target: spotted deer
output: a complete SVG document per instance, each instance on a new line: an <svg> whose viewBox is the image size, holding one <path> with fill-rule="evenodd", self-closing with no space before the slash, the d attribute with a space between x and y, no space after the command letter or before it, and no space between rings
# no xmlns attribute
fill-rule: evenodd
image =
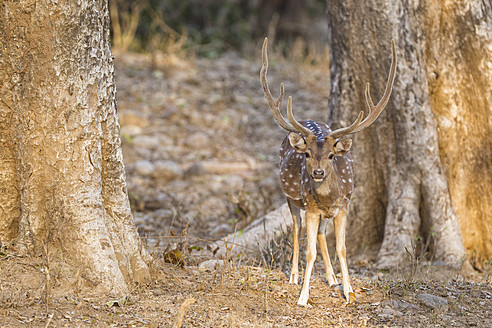
<svg viewBox="0 0 492 328"><path fill-rule="evenodd" d="M336 250L339 260L342 276L343 292L347 302L355 301L356 297L351 286L346 259L345 233L348 209L354 185L353 159L349 151L353 142L349 136L361 131L368 127L376 120L387 104L391 93L396 71L396 54L394 42L392 40L392 61L389 75L384 93L380 101L375 106L370 94L370 84L366 83L365 98L370 114L364 119L364 111L360 112L356 120L349 126L332 131L328 125L322 122L309 120L305 121L296 121L292 109L292 97L287 98L287 121L279 111L284 95L284 87L281 83L279 99L274 100L267 83L268 60L267 55L267 38L265 38L262 51L262 65L260 78L266 100L277 123L290 133L283 140L280 150L280 180L293 220L293 240L294 244L290 284L298 284L299 274L298 264L299 250L300 210L305 210L305 220L307 236L306 266L303 285L297 304L306 307L309 297L309 289L311 273L316 256L316 240L318 241L324 263L327 281L331 286L338 283L331 264L327 246L325 231L328 219L333 219L336 241Z"/></svg>

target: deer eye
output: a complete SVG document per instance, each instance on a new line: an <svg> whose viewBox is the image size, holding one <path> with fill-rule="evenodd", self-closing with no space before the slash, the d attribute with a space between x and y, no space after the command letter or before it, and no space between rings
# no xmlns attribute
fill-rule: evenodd
<svg viewBox="0 0 492 328"><path fill-rule="evenodd" d="M306 152L305 155L306 158L309 158L310 156L309 152Z"/></svg>
<svg viewBox="0 0 492 328"><path fill-rule="evenodd" d="M330 160L334 158L334 156L335 156L332 152L328 157Z"/></svg>

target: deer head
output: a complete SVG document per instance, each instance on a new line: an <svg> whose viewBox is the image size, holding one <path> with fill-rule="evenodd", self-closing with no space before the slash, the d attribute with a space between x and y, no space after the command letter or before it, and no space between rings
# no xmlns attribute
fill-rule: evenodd
<svg viewBox="0 0 492 328"><path fill-rule="evenodd" d="M260 73L260 77L264 93L272 113L276 121L282 128L290 132L288 137L290 144L295 151L305 155L305 168L308 172L313 180L317 182L323 181L326 176L327 170L331 167L331 163L336 156L344 156L350 149L352 142L349 135L359 132L370 126L374 122L384 109L388 102L391 93L396 71L396 53L394 41L392 41L392 62L388 79L384 93L380 101L375 106L370 94L370 84L366 83L365 96L369 112L364 120L364 111L361 111L356 119L350 126L342 128L330 132L324 138L320 139L312 130L304 125L309 124L318 124L315 122L302 124L294 118L292 107L292 97L288 97L287 110L288 122L283 116L280 111L280 106L282 102L284 94L284 87L281 83L280 90L280 95L278 99L274 100L268 86L267 79L268 61L267 54L267 38L265 38L262 51L262 67Z"/></svg>

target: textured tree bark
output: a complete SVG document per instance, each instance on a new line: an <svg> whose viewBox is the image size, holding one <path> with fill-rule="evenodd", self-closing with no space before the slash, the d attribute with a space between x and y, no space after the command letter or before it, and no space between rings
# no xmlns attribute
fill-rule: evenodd
<svg viewBox="0 0 492 328"><path fill-rule="evenodd" d="M458 204L461 227L465 235L465 244L490 259L490 234L475 243L467 243L470 237L468 227L470 220L477 225L490 227L488 216L491 196L490 171L491 132L490 115L491 74L490 65L490 6L480 1L449 3L434 1L350 1L328 1L328 15L332 90L329 105L329 121L345 124L352 121L360 109L365 107L364 82L371 82L373 98L377 99L383 92L390 61L390 40L395 39L398 56L398 66L394 89L388 107L372 127L355 136L353 152L356 163L356 186L350 211L348 234L353 235L351 249L382 242L377 262L383 267L395 265L407 259L405 247L410 251L418 235L427 240L434 259L458 266L466 256L459 224L453 202ZM463 36L472 47L463 47L451 32L459 30L463 27L466 31ZM475 197L473 209L464 209L467 195ZM474 182L487 172L479 192L473 189ZM462 117L456 108L472 95ZM455 119L454 123L438 116L441 111ZM475 79L470 88L459 83ZM453 176L457 170L469 174L459 177ZM477 86L484 94L472 92L473 85ZM469 167L470 162L478 164L479 170ZM479 130L465 132L463 126ZM463 149L467 149L466 159L461 156ZM480 109L472 113L472 104ZM464 71L452 65L467 67ZM468 179L464 187L461 182ZM473 233L481 235L476 229Z"/></svg>
<svg viewBox="0 0 492 328"><path fill-rule="evenodd" d="M0 37L0 242L7 243L15 240L19 248L36 255L48 243L51 251L59 253L72 264L80 267L90 289L120 293L127 292L133 281L144 282L150 277L146 261L150 256L142 247L132 219L128 198L119 135L119 126L116 114L116 93L109 35L109 15L106 1L25 1L4 2L1 8Z"/></svg>
<svg viewBox="0 0 492 328"><path fill-rule="evenodd" d="M434 1L429 3L426 34L427 50L427 73L432 109L435 116L438 129L439 147L445 175L449 183L450 192L454 207L459 219L465 247L477 267L485 260L492 260L492 192L492 5L490 1Z"/></svg>

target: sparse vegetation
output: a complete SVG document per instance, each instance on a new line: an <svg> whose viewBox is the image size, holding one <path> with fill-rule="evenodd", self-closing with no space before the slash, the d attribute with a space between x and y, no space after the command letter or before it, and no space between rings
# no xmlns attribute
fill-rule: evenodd
<svg viewBox="0 0 492 328"><path fill-rule="evenodd" d="M492 287L482 276L466 280L455 271L442 267L427 267L425 276L417 275L411 284L397 273L389 272L384 273L370 268L358 267L352 274L353 286L358 298L357 304L346 305L340 288L330 288L320 276L316 275L312 282L311 308L300 308L295 305L300 287L288 284L287 276L280 270L231 257L223 265L201 271L197 265L182 265L167 263L156 257L152 266L152 282L145 286L136 286L129 295L80 295L73 293L70 285L76 280L79 273L76 269L59 272L56 278L52 277L52 286L49 303L44 301L45 274L42 270L44 259L17 257L15 250L7 248L0 260L0 310L2 314L0 321L1 327L45 327L50 324L58 325L104 327L111 326L180 327L321 327L325 326L346 327L380 327L389 325L393 327L488 327L492 323L490 318ZM432 310L419 300L419 295L430 294L447 301L447 306ZM198 252L190 263L200 263ZM57 261L53 260L51 266L55 266Z"/></svg>
<svg viewBox="0 0 492 328"><path fill-rule="evenodd" d="M154 257L149 266L153 278L147 285L135 285L129 295L81 294L78 285L89 278L78 268L62 267L63 258L50 252L49 245L43 244L40 257L25 256L9 245L0 245L0 327L48 327L57 326L108 327L419 327L492 327L492 269L489 262L482 262L483 272L465 271L461 272L442 266L432 266L426 257L429 245L417 240L411 249L407 249L408 265L392 270L379 270L373 266L374 256L369 245L366 252L349 258L352 282L358 301L347 306L340 288L330 288L324 279L322 263L318 258L314 271L311 294L311 309L295 306L301 287L287 284L292 249L291 232L281 233L266 246L259 249L256 257L231 253L231 242L217 246L215 240L235 230L239 235L243 228L283 202L277 181L277 149L284 132L275 128L261 93L258 80L259 62L233 52L239 45L228 40L248 33L239 21L229 32L221 29L207 31L208 35L198 35L197 30L217 23L218 17L212 17L201 26L174 26L170 20L181 21L185 11L194 10L190 15L210 15L209 7L199 14L197 1L149 1L129 11L119 11L120 31L116 35L119 51L115 60L120 120L130 199L140 236ZM296 99L296 111L303 117L318 115L328 102L329 69L327 52L298 39L288 56L290 63L284 62L281 47L271 64L281 73L273 79L290 81L285 87ZM417 296L430 293L447 301L447 307L432 309L423 304ZM220 12L223 20L235 20L239 12L226 6ZM200 264L209 259L217 260L211 269L200 269ZM351 243L348 231L348 251L363 248ZM154 2L160 5L160 12L147 7ZM138 54L124 51L145 49L148 53ZM131 1L115 1L122 8ZM226 249L225 255L219 255L219 246ZM168 20L159 13L171 12ZM135 28L136 20L147 23ZM339 272L338 264L333 260L335 272ZM173 171L163 169L173 163ZM218 38L218 32L230 34ZM216 6L221 2L207 1Z"/></svg>
<svg viewBox="0 0 492 328"><path fill-rule="evenodd" d="M411 327L441 326L445 327L490 326L491 301L490 266L485 265L484 274L464 277L458 272L442 267L429 265L416 248L410 251L408 267L383 271L375 269L370 254L349 257L352 281L358 300L355 304L347 306L339 288L332 289L325 282L320 259L314 271L311 294L312 308L303 309L295 306L300 291L299 286L289 285L286 276L290 269L291 246L290 233L280 235L255 258L231 254L221 257L214 241L237 228L238 234L245 223L235 204L224 190L228 187L238 187L235 195L243 194L242 205L246 206L247 195L257 197L253 213L258 216L282 202L276 179L276 148L283 132L272 128L258 85L258 65L239 57L224 57L219 62L199 59L189 62L185 70L167 72L173 77L168 79L153 73L151 59L145 55L126 54L116 58L120 118L126 119L121 129L128 137L123 140L130 194L134 204L135 219L143 238L154 258L151 264L152 283L135 287L124 301L117 295L81 295L74 286L87 277L76 268L60 271L56 254L51 254L49 262L43 257L21 257L5 244L0 250L0 325L8 327L28 326L39 327L71 325L100 327L125 326L169 327L180 322L180 311L187 300L195 299L194 303L184 307L181 327L378 327L382 326ZM308 104L327 102L326 88L319 86L327 83L327 66L314 66L300 71L280 59L276 64L283 74L300 78L284 78L301 83L302 87L287 85L289 91L296 90L299 107L306 115L317 110ZM178 180L169 181L137 173L135 163L140 160L156 161L164 159L174 161L184 168L189 164L212 161L241 162L250 157L257 159L253 166L237 166L241 171L221 172L223 166L203 166L192 174L188 171ZM416 297L425 292L448 300L448 309L435 311L421 304ZM206 259L224 260L224 265L215 267L209 271L199 271L199 265ZM191 147L184 137L202 133L206 141L199 147ZM46 290L46 272L50 273L49 303L42 300ZM227 125L213 118L224 115L230 117ZM212 233L213 229L223 224L229 227L225 230ZM139 117L125 116L137 109L141 112ZM131 128L141 123L146 122L140 130ZM244 143L245 138L262 141ZM148 137L161 141L157 146ZM265 154L261 159L254 156L258 153ZM179 110L172 108L186 102ZM173 250L175 257L165 256ZM335 273L340 270L334 260Z"/></svg>

